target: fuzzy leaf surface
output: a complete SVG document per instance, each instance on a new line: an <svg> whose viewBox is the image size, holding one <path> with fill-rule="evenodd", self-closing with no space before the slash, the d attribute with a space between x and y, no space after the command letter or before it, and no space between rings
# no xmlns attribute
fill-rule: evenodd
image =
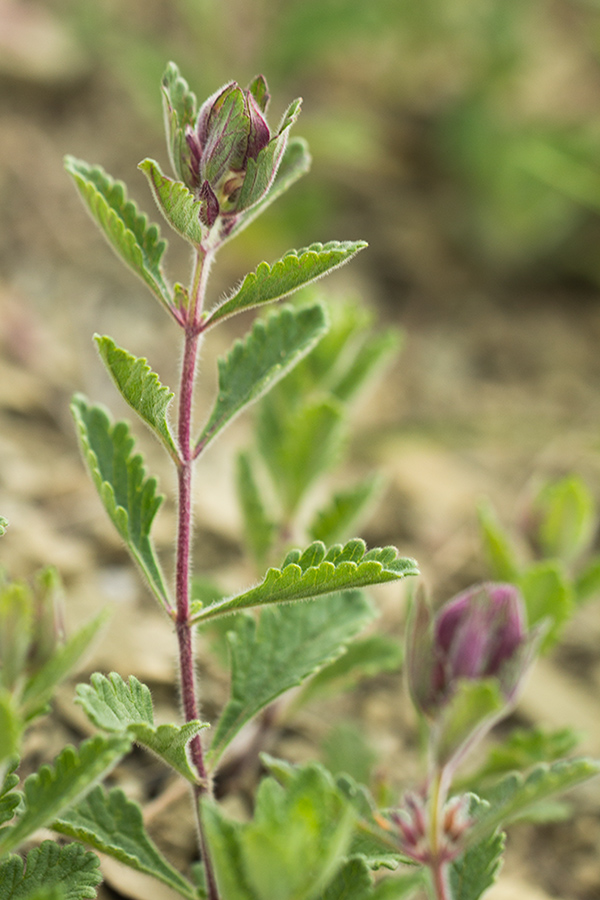
<svg viewBox="0 0 600 900"><path fill-rule="evenodd" d="M197 780L197 776L190 766L186 750L188 742L203 728L208 727L206 723L195 720L180 726L169 724L155 726L151 690L131 675L127 684L116 672L107 677L95 672L91 677L91 684L81 684L77 686L77 700L93 723L104 730L115 733L124 733L160 757L169 765L194 784Z"/></svg>
<svg viewBox="0 0 600 900"><path fill-rule="evenodd" d="M66 171L73 177L86 206L115 251L147 285L161 302L169 308L171 300L170 289L166 281L161 262L167 243L161 239L158 225L149 224L146 216L138 211L136 204L127 198L125 184L113 179L99 166L93 166L67 155L65 162Z"/></svg>
<svg viewBox="0 0 600 900"><path fill-rule="evenodd" d="M122 421L113 424L103 407L90 405L82 395L75 395L71 406L83 455L97 490L108 514L135 561L139 566L153 592L162 604L168 605L168 595L163 576L150 536L151 526L163 499L157 492L157 479L147 477L141 456L133 453L134 441L127 423Z"/></svg>
<svg viewBox="0 0 600 900"><path fill-rule="evenodd" d="M170 455L176 458L178 454L168 422L168 409L174 395L169 388L161 384L157 374L152 371L145 358L137 358L119 346L108 336L95 335L94 339L103 362L121 394L129 405L152 430L165 446Z"/></svg>
<svg viewBox="0 0 600 900"><path fill-rule="evenodd" d="M89 648L96 636L110 616L109 610L103 610L100 614L82 626L79 630L69 637L65 644L59 646L50 659L27 682L23 693L22 702L25 715L30 716L49 702L53 695L55 687L70 673Z"/></svg>
<svg viewBox="0 0 600 900"><path fill-rule="evenodd" d="M0 863L0 900L28 900L42 892L42 896L55 889L59 889L62 900L93 900L96 896L96 889L102 880L99 868L99 861L94 853L87 851L79 844L71 844L62 847L52 841L45 841L39 846L29 851L25 860L18 856L11 855Z"/></svg>
<svg viewBox="0 0 600 900"><path fill-rule="evenodd" d="M81 799L101 778L105 776L130 749L132 740L122 735L108 737L97 735L85 742L76 750L71 746L66 746L51 766L45 765L26 779L23 788L24 807L14 824L6 827L0 831L0 854L17 848L32 832L51 823L61 812Z"/></svg>
<svg viewBox="0 0 600 900"><path fill-rule="evenodd" d="M218 616L257 606L309 599L325 594L399 580L410 575L418 574L417 564L413 559L399 557L395 547L374 548L367 552L365 542L359 539L354 539L343 545L337 544L328 549L320 542L314 542L305 550L291 550L280 569L270 568L264 580L257 586L239 595L219 601L194 613L193 620L198 623Z"/></svg>
<svg viewBox="0 0 600 900"><path fill-rule="evenodd" d="M371 894L372 879L369 867L363 858L355 857L347 860L334 877L322 894L320 900L370 900Z"/></svg>
<svg viewBox="0 0 600 900"><path fill-rule="evenodd" d="M309 529L310 536L315 540L321 540L326 544L345 539L367 507L372 503L381 490L382 484L381 478L377 476L371 476L359 483L335 493L328 505L317 513Z"/></svg>
<svg viewBox="0 0 600 900"><path fill-rule="evenodd" d="M221 894L232 900L317 900L341 864L350 839L354 814L328 773L320 766L313 764L297 768L288 786L283 787L272 778L262 780L257 794L254 818L243 825L228 822L215 804L208 801L203 804L204 821Z"/></svg>
<svg viewBox="0 0 600 900"><path fill-rule="evenodd" d="M600 762L582 758L555 761L551 764L539 764L529 774L511 773L491 789L484 792L484 798L490 804L477 817L476 821L468 836L469 843L482 840L495 831L497 827L525 815L531 807L559 792L564 791L597 775L600 771Z"/></svg>
<svg viewBox="0 0 600 900"><path fill-rule="evenodd" d="M182 237L196 247L201 245L205 236L205 230L202 225L201 216L206 217L205 210L206 202L195 198L191 191L181 181L176 181L164 175L159 166L154 160L146 158L137 167L143 172L147 179L159 209L171 227Z"/></svg>
<svg viewBox="0 0 600 900"><path fill-rule="evenodd" d="M292 250L272 266L263 261L258 267L255 273L248 273L236 293L209 313L205 321L206 328L231 315L267 302L275 301L312 282L351 259L359 251L368 245L364 242L341 242L334 241L324 244L316 243L298 251Z"/></svg>
<svg viewBox="0 0 600 900"><path fill-rule="evenodd" d="M477 784L493 777L498 777L514 771L524 771L539 763L555 761L572 753L581 737L569 727L555 731L547 731L540 728L514 729L504 741L491 747L487 759L479 769L469 777L469 784Z"/></svg>
<svg viewBox="0 0 600 900"><path fill-rule="evenodd" d="M185 79L181 76L178 68L173 62L169 62L163 76L162 83L164 114L169 156L173 169L181 181L186 181L189 175L186 161L189 155L185 133L186 126L195 127L197 101L195 94L191 91Z"/></svg>
<svg viewBox="0 0 600 900"><path fill-rule="evenodd" d="M204 446L247 405L255 401L286 374L301 358L309 352L326 330L327 326L324 310L319 304L312 307L296 310L287 306L271 315L265 320L256 320L251 331L243 341L237 341L227 357L219 360L218 393L216 403L197 444Z"/></svg>
<svg viewBox="0 0 600 900"><path fill-rule="evenodd" d="M346 591L325 601L313 602L263 610L258 625L253 617L247 615L236 617L233 630L228 634L231 659L231 695L217 724L208 758L211 766L215 766L224 750L245 723L285 691L298 684L344 653L345 647L365 626L374 616L373 608L360 591Z"/></svg>
<svg viewBox="0 0 600 900"><path fill-rule="evenodd" d="M86 844L99 852L105 853L133 869L153 876L185 897L195 900L196 894L193 886L175 870L158 849L145 830L140 806L126 797L122 790L115 788L108 793L100 786L96 786L82 802L64 812L52 825L54 830Z"/></svg>
<svg viewBox="0 0 600 900"><path fill-rule="evenodd" d="M19 783L19 777L16 773L17 763L15 762L8 770L5 775L0 791L0 826L10 821L13 817L21 802L22 794L16 789Z"/></svg>
<svg viewBox="0 0 600 900"><path fill-rule="evenodd" d="M502 859L505 843L505 834L497 833L489 836L479 843L471 847L458 859L450 867L450 880L452 896L461 900L479 900L484 894L497 880L502 863Z"/></svg>

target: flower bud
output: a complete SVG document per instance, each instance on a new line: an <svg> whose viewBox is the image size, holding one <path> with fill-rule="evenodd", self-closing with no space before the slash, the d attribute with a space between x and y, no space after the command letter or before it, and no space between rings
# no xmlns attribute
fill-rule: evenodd
<svg viewBox="0 0 600 900"><path fill-rule="evenodd" d="M417 603L409 633L407 654L409 687L413 701L419 710L429 717L435 717L450 701L462 680L497 680L501 694L508 704L513 701L531 656L531 635L526 632L524 604L518 589L510 584L482 584L468 589L445 604L433 618L423 601Z"/></svg>

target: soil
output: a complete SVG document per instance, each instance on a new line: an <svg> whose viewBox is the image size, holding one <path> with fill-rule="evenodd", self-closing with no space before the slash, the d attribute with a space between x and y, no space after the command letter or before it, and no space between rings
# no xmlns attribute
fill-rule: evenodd
<svg viewBox="0 0 600 900"><path fill-rule="evenodd" d="M406 334L401 357L364 401L357 416L347 469L379 469L387 476L388 490L362 534L370 545L394 544L420 562L425 587L437 601L488 575L476 524L476 504L488 497L503 522L518 534L535 490L545 479L577 471L600 501L600 295L589 284L555 281L545 284L514 276L498 280L468 264L440 235L426 208L428 193L413 185L410 204L402 207L405 181L380 196L362 196L327 213L337 237L365 236L376 250L330 279L332 303L359 293L374 310L382 327L398 324ZM161 138L141 115L136 115L118 83L104 71L75 66L64 78L32 77L16 71L3 72L0 107L0 512L11 524L0 544L0 560L13 576L28 577L41 565L56 564L65 582L67 623L71 629L105 605L114 608L112 622L78 676L80 680L96 669L134 675L151 685L160 715L166 719L177 706L174 653L168 625L140 586L134 569L106 520L80 461L68 409L71 393L80 389L118 414L126 414L96 359L90 339L93 332L108 333L134 353L147 356L166 384L176 384L178 363L175 332L166 333L164 315L97 237L61 167L65 151L102 164L115 175L139 186L135 165L141 155L165 159ZM596 900L600 897L600 780L571 793L572 818L549 824L520 824L510 830L504 874L489 898ZM582 732L581 752L600 757L600 602L591 602L574 618L558 648L535 668L513 722L555 728L571 725ZM406 773L416 774L415 733L399 674L366 681L354 695L314 707L273 737L269 750L294 760L308 758L335 718L357 717L368 729L382 769L399 791ZM209 572L224 572L227 584L243 584L248 576L240 546L240 522L231 486L232 455L249 437L247 417L231 427L203 463L196 512L198 561ZM130 795L147 801L148 826L172 861L185 868L193 857L194 827L185 795L154 761L137 752L115 775ZM78 741L91 730L73 703L73 682L60 689L53 715L34 728L27 742L27 769L50 759L68 741ZM146 898L150 889L145 880L106 859L102 898ZM253 237L215 271L215 295L259 261ZM216 663L201 663L204 711L209 718L226 698L226 679ZM401 637L405 593L385 588L377 593L384 629ZM148 466L169 494L174 480L157 447L140 431ZM171 550L174 508L168 501L157 524L156 541L166 560ZM233 326L205 350L202 367L214 384L215 358L237 332ZM246 808L246 788L238 786L224 801L232 811ZM168 892L152 885L153 900L167 900ZM149 209L142 185L135 195ZM186 262L175 250L174 265Z"/></svg>

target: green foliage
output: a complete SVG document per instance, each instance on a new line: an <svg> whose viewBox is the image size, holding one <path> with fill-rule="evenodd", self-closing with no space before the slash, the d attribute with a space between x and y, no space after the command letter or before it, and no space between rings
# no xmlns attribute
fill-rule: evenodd
<svg viewBox="0 0 600 900"><path fill-rule="evenodd" d="M497 679L488 678L479 681L464 679L458 682L457 689L444 708L435 737L435 752L438 763L443 766L452 759L476 730L502 713L507 704L502 694Z"/></svg>
<svg viewBox="0 0 600 900"><path fill-rule="evenodd" d="M484 798L490 805L478 814L473 828L469 831L467 840L470 845L486 838L495 831L497 827L524 816L540 802L557 793L567 790L599 773L600 769L600 762L579 758L581 759L561 760L548 764L544 763L536 766L526 775L511 773L484 793Z"/></svg>
<svg viewBox="0 0 600 900"><path fill-rule="evenodd" d="M150 529L163 498L157 494L157 484L155 478L147 478L140 455L132 455L134 443L127 422L119 422L113 425L104 409L99 406L91 406L83 396L77 395L73 400L71 408L75 421L83 455L104 506L117 530L159 601L165 605L169 604L167 590L150 536Z"/></svg>
<svg viewBox="0 0 600 900"><path fill-rule="evenodd" d="M314 539L329 544L342 539L349 533L368 507L380 493L382 488L382 480L378 475L368 477L357 484L334 493L328 505L317 512L312 523L309 527L309 535Z"/></svg>
<svg viewBox="0 0 600 900"><path fill-rule="evenodd" d="M8 526L8 522L4 517L0 516L0 536L4 535Z"/></svg>
<svg viewBox="0 0 600 900"><path fill-rule="evenodd" d="M147 178L158 207L171 227L182 237L196 247L201 247L206 231L201 222L207 218L206 210L207 202L196 199L192 193L185 185L166 176L162 172L158 163L151 159L144 159L138 166Z"/></svg>
<svg viewBox="0 0 600 900"><path fill-rule="evenodd" d="M108 737L98 735L80 744L79 750L67 745L59 755L52 766L44 766L25 780L23 791L23 806L13 825L0 828L0 853L6 853L18 847L23 841L40 828L48 825L66 809L85 796L101 778L106 776L131 747L131 740L122 734Z"/></svg>
<svg viewBox="0 0 600 900"><path fill-rule="evenodd" d="M316 900L336 873L349 843L353 822L353 812L331 778L322 767L313 764L295 769L289 784L283 787L270 777L262 781L257 794L253 820L243 825L228 821L212 802L203 802L203 815L221 894L232 900Z"/></svg>
<svg viewBox="0 0 600 900"><path fill-rule="evenodd" d="M145 359L137 358L118 346L110 337L95 335L95 341L100 355L107 369L122 396L162 442L171 456L177 460L178 452L168 423L168 409L174 395L168 388L161 384L157 375L153 372Z"/></svg>
<svg viewBox="0 0 600 900"><path fill-rule="evenodd" d="M113 248L124 261L146 284L157 298L169 309L171 302L171 293L164 274L161 263L166 244L162 239L157 225L148 223L146 216L138 212L135 202L128 200L124 184L111 178L100 166L91 166L68 155L65 159L65 168L73 178L88 209Z"/></svg>
<svg viewBox="0 0 600 900"><path fill-rule="evenodd" d="M171 163L180 181L184 182L189 174L185 171L187 156L187 144L185 134L186 127L194 127L195 123L197 102L195 94L190 90L186 80L182 77L176 64L170 62L165 71L162 81L162 87L168 150Z"/></svg>
<svg viewBox="0 0 600 900"><path fill-rule="evenodd" d="M459 859L452 863L450 871L450 881L452 896L461 900L479 900L484 894L497 880L502 864L502 856L505 845L505 835L501 833L493 833L479 843L469 848Z"/></svg>
<svg viewBox="0 0 600 900"><path fill-rule="evenodd" d="M572 753L579 741L579 737L570 727L550 732L539 728L533 729L514 729L504 741L491 747L485 762L469 779L470 784L478 785L493 777L498 777L513 771L524 771L538 763L553 762Z"/></svg>
<svg viewBox="0 0 600 900"><path fill-rule="evenodd" d="M219 360L218 396L213 410L198 440L198 446L205 446L245 406L255 401L280 379L311 349L323 334L327 326L323 308L318 305L297 310L286 307L271 315L265 320L257 320L250 333L243 342L237 341L227 357Z"/></svg>
<svg viewBox="0 0 600 900"><path fill-rule="evenodd" d="M197 781L197 775L189 764L186 748L190 740L202 729L209 726L197 720L187 722L180 726L168 724L155 726L152 700L150 690L132 675L127 684L116 672L107 677L95 672L91 677L91 685L81 684L77 686L77 699L90 719L96 726L112 733L125 734L155 754L193 784Z"/></svg>
<svg viewBox="0 0 600 900"><path fill-rule="evenodd" d="M100 852L108 855L136 870L153 876L183 896L192 900L197 896L192 884L180 875L164 857L145 831L140 807L126 797L118 787L106 793L102 787L96 786L85 799L63 813L53 824L53 829L76 840L82 841Z"/></svg>
<svg viewBox="0 0 600 900"><path fill-rule="evenodd" d="M573 614L574 606L572 587L560 561L548 560L531 564L522 575L518 582L523 594L526 606L529 624L534 625L546 621L550 623L542 641L542 649L546 650L558 641L562 627Z"/></svg>
<svg viewBox="0 0 600 900"><path fill-rule="evenodd" d="M593 499L588 488L579 477L572 475L558 481L546 485L538 496L536 505L539 518L538 535L541 547L545 555L570 561L581 554L589 544L597 523L596 511Z"/></svg>
<svg viewBox="0 0 600 900"><path fill-rule="evenodd" d="M95 854L84 850L79 844L72 844L62 847L51 841L45 841L39 846L29 851L25 860L12 855L0 862L0 900L65 900L93 900L96 896L96 888L102 879L98 868L99 861Z"/></svg>
<svg viewBox="0 0 600 900"><path fill-rule="evenodd" d="M12 819L21 801L21 793L15 790L19 782L19 777L16 773L16 761L13 766L9 766L3 780L0 790L0 826L4 825Z"/></svg>
<svg viewBox="0 0 600 900"><path fill-rule="evenodd" d="M210 766L215 767L224 750L243 725L284 692L304 681L320 669L344 653L346 646L373 617L373 609L359 591L347 591L330 598L327 602L313 602L263 610L258 623L249 615L237 616L233 629L228 635L231 658L231 695L216 726L209 756Z"/></svg>
<svg viewBox="0 0 600 900"><path fill-rule="evenodd" d="M214 617L257 606L308 599L324 594L398 580L419 573L414 560L399 557L395 547L374 548L367 552L364 541L356 539L342 545L338 544L328 549L320 542L314 542L305 550L291 550L280 569L270 568L263 582L242 594L216 602L203 609L194 609L192 619L196 622L202 622Z"/></svg>
<svg viewBox="0 0 600 900"><path fill-rule="evenodd" d="M257 483L251 459L248 453L239 453L236 462L236 489L242 513L246 543L258 565L262 568L276 537L277 525L269 516L264 503L261 491Z"/></svg>
<svg viewBox="0 0 600 900"><path fill-rule="evenodd" d="M514 582L518 580L520 567L515 550L508 536L500 524L493 508L490 503L481 503L478 508L479 523L484 546L484 550L494 578L501 581Z"/></svg>
<svg viewBox="0 0 600 900"><path fill-rule="evenodd" d="M230 297L208 314L204 322L204 327L209 328L217 322L240 311L280 299L317 279L351 259L357 252L367 246L365 242L342 242L332 241L326 244L316 243L298 251L292 250L272 266L263 261L254 273L246 275L241 287Z"/></svg>
<svg viewBox="0 0 600 900"><path fill-rule="evenodd" d="M350 775L357 782L363 784L370 783L373 768L377 760L377 755L369 742L364 730L352 722L342 722L335 725L322 743L323 760L326 767L334 776L343 773Z"/></svg>

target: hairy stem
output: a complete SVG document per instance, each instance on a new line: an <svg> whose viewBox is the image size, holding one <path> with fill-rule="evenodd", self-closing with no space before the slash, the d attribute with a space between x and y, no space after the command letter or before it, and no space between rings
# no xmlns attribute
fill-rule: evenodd
<svg viewBox="0 0 600 900"><path fill-rule="evenodd" d="M181 693L185 719L189 721L199 718L192 626L190 622L190 583L191 565L194 456L192 442L193 395L197 364L199 337L197 326L203 305L208 267L207 257L199 251L197 254L191 287L190 304L186 326L180 384L178 431L180 462L178 468L178 524L176 558L176 632L178 641ZM201 855L204 864L209 900L220 900L202 821L199 802L202 795L212 792L205 764L202 743L199 735L195 735L190 744L191 760L198 773L200 783L194 790L194 803L197 819Z"/></svg>

